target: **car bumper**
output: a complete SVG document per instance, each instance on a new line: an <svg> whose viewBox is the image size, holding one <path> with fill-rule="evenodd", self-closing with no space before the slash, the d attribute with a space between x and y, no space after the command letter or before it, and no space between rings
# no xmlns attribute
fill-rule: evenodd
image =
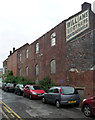
<svg viewBox="0 0 95 120"><path fill-rule="evenodd" d="M42 95L32 95L33 98L42 98L44 96Z"/></svg>
<svg viewBox="0 0 95 120"><path fill-rule="evenodd" d="M63 105L68 105L75 104L79 104L79 100L74 100L70 101L60 101L60 104Z"/></svg>

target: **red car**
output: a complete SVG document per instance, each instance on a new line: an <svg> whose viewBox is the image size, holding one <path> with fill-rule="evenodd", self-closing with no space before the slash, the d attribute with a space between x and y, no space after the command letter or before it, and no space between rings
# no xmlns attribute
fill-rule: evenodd
<svg viewBox="0 0 95 120"><path fill-rule="evenodd" d="M23 96L25 97L26 96L30 98L30 99L35 98L40 98L44 96L42 95L46 92L43 90L42 89L40 86L36 85L26 85L24 89Z"/></svg>
<svg viewBox="0 0 95 120"><path fill-rule="evenodd" d="M81 109L85 116L89 117L93 115L95 115L95 96L93 97L91 97L87 99L83 100L81 107Z"/></svg>

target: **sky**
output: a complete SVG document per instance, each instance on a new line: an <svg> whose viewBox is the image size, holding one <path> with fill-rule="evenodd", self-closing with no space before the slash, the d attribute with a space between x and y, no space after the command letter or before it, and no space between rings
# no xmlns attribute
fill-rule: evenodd
<svg viewBox="0 0 95 120"><path fill-rule="evenodd" d="M14 46L16 50L17 49L27 43L31 44L33 42L51 29L57 25L64 20L75 14L80 11L81 11L81 4L83 4L85 2L91 3L93 5L94 0L0 0L0 68L4 67L3 66L3 61L6 60L10 52L10 50L12 51ZM93 8L92 6L92 10Z"/></svg>

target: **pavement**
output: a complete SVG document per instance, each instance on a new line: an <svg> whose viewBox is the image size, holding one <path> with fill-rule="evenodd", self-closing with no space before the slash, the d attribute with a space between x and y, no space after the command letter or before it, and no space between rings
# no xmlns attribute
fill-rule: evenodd
<svg viewBox="0 0 95 120"><path fill-rule="evenodd" d="M0 109L0 120L4 120L2 119L7 120L8 118L8 116L3 112L1 106Z"/></svg>

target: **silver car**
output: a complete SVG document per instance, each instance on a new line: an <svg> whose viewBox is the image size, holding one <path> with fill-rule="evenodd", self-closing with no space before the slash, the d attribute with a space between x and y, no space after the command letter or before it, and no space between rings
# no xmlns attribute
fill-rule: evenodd
<svg viewBox="0 0 95 120"><path fill-rule="evenodd" d="M56 105L57 108L58 106L58 108L62 106L60 105L66 105L70 104L68 105L73 104L78 105L80 100L79 95L77 91L74 87L69 87L65 86L67 87L63 86L58 86L60 87L54 87L50 88L48 92L46 93L44 93L44 95L42 99L42 102L45 103L52 103Z"/></svg>

